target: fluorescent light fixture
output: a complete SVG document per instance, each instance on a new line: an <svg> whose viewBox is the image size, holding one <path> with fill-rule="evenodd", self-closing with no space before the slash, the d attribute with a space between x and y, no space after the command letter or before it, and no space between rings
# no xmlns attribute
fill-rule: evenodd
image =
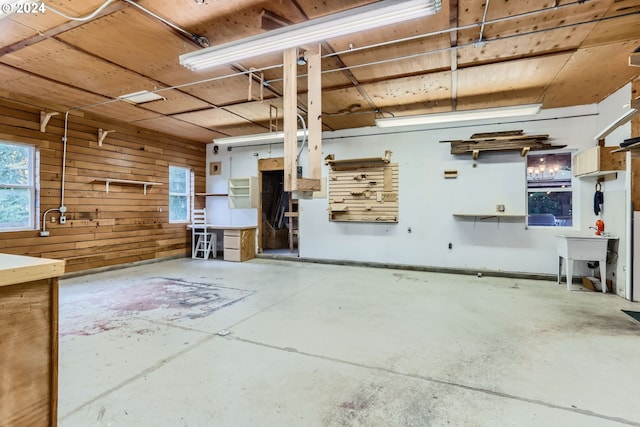
<svg viewBox="0 0 640 427"><path fill-rule="evenodd" d="M261 34L181 55L179 59L180 64L194 71L232 63L267 54L322 41L337 37L401 22L439 12L441 8L441 0L383 0L375 3L284 27Z"/></svg>
<svg viewBox="0 0 640 427"><path fill-rule="evenodd" d="M118 99L121 99L123 101L128 102L135 105L154 101L161 100L165 100L165 98L155 93L150 92L145 90L137 92L118 96Z"/></svg>
<svg viewBox="0 0 640 427"><path fill-rule="evenodd" d="M432 124L457 122L473 120L502 118L509 117L531 115L537 114L540 110L542 104L530 104L526 105L508 107L461 111L450 112L446 113L406 116L376 119L376 125L379 127L391 127Z"/></svg>
<svg viewBox="0 0 640 427"><path fill-rule="evenodd" d="M253 142L260 143L258 142L266 143L270 142L274 143L283 142L284 140L284 131L279 131L277 132L271 132L258 134L244 135L232 137L226 137L213 139L213 142L221 145L236 144ZM297 137L300 138L305 135L305 130L297 130Z"/></svg>
<svg viewBox="0 0 640 427"><path fill-rule="evenodd" d="M631 120L637 115L640 114L640 110L633 108L631 108L628 110L617 119L604 129L593 138L597 141L606 137L615 131L619 127L625 124Z"/></svg>

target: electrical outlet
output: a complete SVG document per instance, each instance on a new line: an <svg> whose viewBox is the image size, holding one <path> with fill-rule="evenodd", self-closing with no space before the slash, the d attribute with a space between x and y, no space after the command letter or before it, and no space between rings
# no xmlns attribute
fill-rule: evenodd
<svg viewBox="0 0 640 427"><path fill-rule="evenodd" d="M66 216L62 215L59 218L59 223L61 224L65 224L66 222Z"/></svg>
<svg viewBox="0 0 640 427"><path fill-rule="evenodd" d="M505 212L505 205L501 204L497 204L499 205L496 205L496 212Z"/></svg>

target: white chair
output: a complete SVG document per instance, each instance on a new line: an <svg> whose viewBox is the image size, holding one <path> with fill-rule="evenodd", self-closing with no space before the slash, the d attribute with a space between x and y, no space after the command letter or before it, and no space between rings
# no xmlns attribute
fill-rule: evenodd
<svg viewBox="0 0 640 427"><path fill-rule="evenodd" d="M206 224L206 209L194 209L192 215L192 259L208 259L213 254L214 259L216 256L216 234L207 229Z"/></svg>

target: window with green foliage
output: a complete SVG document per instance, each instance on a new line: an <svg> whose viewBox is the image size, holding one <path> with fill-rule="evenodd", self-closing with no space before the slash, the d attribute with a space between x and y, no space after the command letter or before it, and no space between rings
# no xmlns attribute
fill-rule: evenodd
<svg viewBox="0 0 640 427"><path fill-rule="evenodd" d="M0 141L0 231L10 231L35 229L36 225L37 210L36 173L36 149L32 146Z"/></svg>
<svg viewBox="0 0 640 427"><path fill-rule="evenodd" d="M181 167L169 166L169 218L170 222L188 222L190 219L190 215L192 188L192 174L190 169Z"/></svg>
<svg viewBox="0 0 640 427"><path fill-rule="evenodd" d="M527 155L527 187L528 191L527 204L527 225L532 226L572 226L572 200L573 196L572 189L572 157L570 152L558 152L560 153L531 154Z"/></svg>

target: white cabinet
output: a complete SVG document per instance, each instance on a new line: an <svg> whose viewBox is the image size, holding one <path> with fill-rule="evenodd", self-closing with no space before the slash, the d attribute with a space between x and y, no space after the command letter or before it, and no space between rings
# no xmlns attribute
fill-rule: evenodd
<svg viewBox="0 0 640 427"><path fill-rule="evenodd" d="M258 198L257 177L247 177L245 178L229 178L228 183L228 192L229 208L234 209L239 209L258 208Z"/></svg>
<svg viewBox="0 0 640 427"><path fill-rule="evenodd" d="M597 146L581 152L574 157L573 168L574 176L595 176L611 174L617 171L625 170L625 157L624 153L612 153L619 147L605 147Z"/></svg>
<svg viewBox="0 0 640 427"><path fill-rule="evenodd" d="M229 261L242 262L250 259L255 258L255 227L237 227L235 228L225 228L224 233L224 248L223 257L225 261Z"/></svg>

